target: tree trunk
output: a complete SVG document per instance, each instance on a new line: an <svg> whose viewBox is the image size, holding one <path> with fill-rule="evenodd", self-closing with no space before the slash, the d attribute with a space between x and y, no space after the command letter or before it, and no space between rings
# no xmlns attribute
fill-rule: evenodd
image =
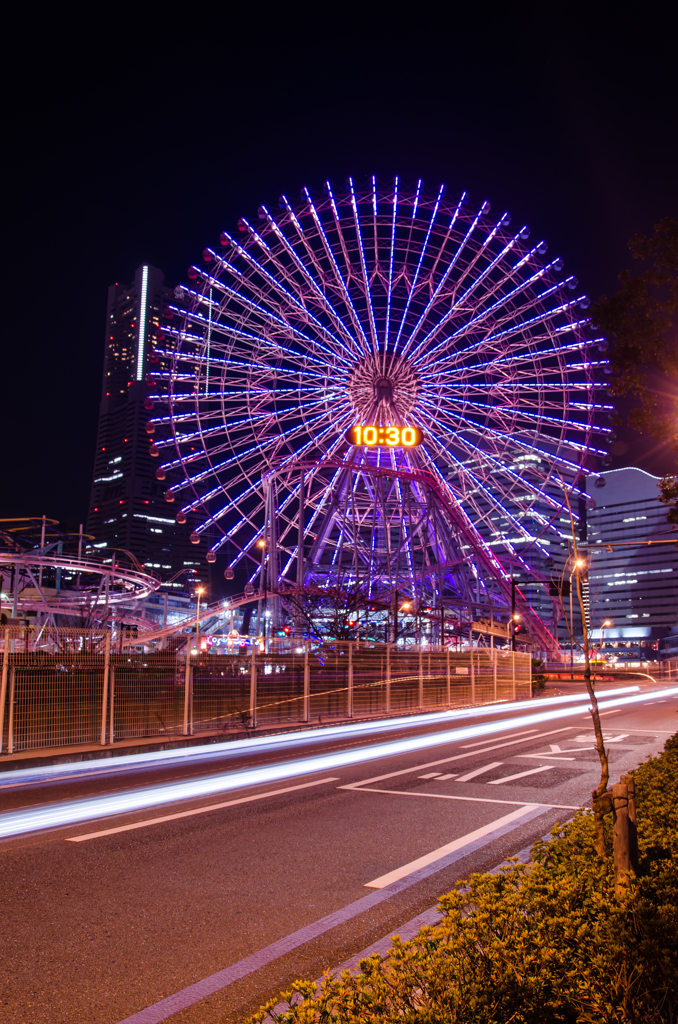
<svg viewBox="0 0 678 1024"><path fill-rule="evenodd" d="M601 777L599 785L592 793L592 804L595 820L596 850L600 858L604 859L607 854L604 831L604 815L610 809L609 801L601 799L606 793L609 780L609 770L608 753L605 748L597 700L591 674L589 647L589 623L584 601L582 586L582 575L577 545L575 525L568 494L563 482L563 488L570 516L577 595L582 622L583 638L582 648L584 652L585 662L584 680L591 702L590 712L594 728L595 743L601 766ZM569 628L573 631L572 621Z"/></svg>

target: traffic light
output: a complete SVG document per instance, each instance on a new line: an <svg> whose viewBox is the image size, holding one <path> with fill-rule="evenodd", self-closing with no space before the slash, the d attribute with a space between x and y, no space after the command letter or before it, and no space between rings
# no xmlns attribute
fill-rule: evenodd
<svg viewBox="0 0 678 1024"><path fill-rule="evenodd" d="M356 624L356 620L354 619L349 619L348 622L348 626L352 629L355 625Z"/></svg>

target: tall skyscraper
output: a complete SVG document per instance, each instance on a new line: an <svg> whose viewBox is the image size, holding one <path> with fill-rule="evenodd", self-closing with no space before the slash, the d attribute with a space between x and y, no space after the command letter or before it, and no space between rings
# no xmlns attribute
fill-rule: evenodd
<svg viewBox="0 0 678 1024"><path fill-rule="evenodd" d="M588 477L587 489L597 506L588 512L588 540L590 545L589 596L594 640L604 642L606 654L625 660L655 658L659 641L675 630L678 619L678 554L675 543L671 541L666 507L660 503L657 486L659 478L637 468L623 468ZM602 622L610 622L611 626L603 627Z"/></svg>
<svg viewBox="0 0 678 1024"><path fill-rule="evenodd" d="M152 266L140 266L136 272L134 282L128 285L114 284L108 290L103 380L96 453L87 527L87 532L94 535L97 546L131 551L140 562L167 579L183 570L196 568L203 579L207 577L206 567L190 543L188 529L176 524L173 506L164 500L165 485L155 477L159 459L151 457L152 427L149 423L152 405L147 395L155 388L146 383L148 371L162 369L162 358L155 353L156 347L166 347L167 340L160 341L160 328L167 303L173 300L173 290L166 285L162 271ZM183 590L187 576L183 576L172 583L172 589Z"/></svg>

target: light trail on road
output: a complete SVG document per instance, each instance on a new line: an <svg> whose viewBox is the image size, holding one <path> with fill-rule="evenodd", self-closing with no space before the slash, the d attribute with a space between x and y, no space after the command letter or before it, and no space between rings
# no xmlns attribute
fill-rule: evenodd
<svg viewBox="0 0 678 1024"><path fill-rule="evenodd" d="M399 717L288 732L268 736L226 741L222 744L205 744L178 749L123 755L116 752L114 757L105 756L111 752L102 747L102 757L99 761L91 760L81 762L12 770L10 779L0 780L0 790L26 783L54 781L73 777L133 770L145 767L163 767L176 762L185 763L261 752L323 742L334 738L349 739L378 732L396 731L476 717L491 716L588 700L587 695L579 693L554 697L508 702ZM604 696L608 697L639 692L641 687L634 685L606 690Z"/></svg>
<svg viewBox="0 0 678 1024"><path fill-rule="evenodd" d="M509 731L519 728L579 715L588 709L588 699L579 695L579 704L553 708L553 700L549 700L550 710L493 722L471 725L422 736L403 738L361 747L252 768L245 768L204 778L134 789L123 792L17 810L0 816L0 836L5 838L44 829L67 826L104 817L131 813L160 805L189 800L242 788L268 784L298 776L336 770L366 762L460 741ZM678 687L598 701L600 709L632 707L636 703L678 695Z"/></svg>

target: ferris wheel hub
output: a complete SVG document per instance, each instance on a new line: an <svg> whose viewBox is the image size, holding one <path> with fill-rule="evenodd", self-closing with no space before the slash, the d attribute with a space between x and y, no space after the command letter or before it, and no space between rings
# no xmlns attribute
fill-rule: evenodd
<svg viewBox="0 0 678 1024"><path fill-rule="evenodd" d="M420 380L418 372L408 359L393 353L380 353L357 360L350 374L348 384L348 398L358 419L365 422L404 423L415 407L420 390Z"/></svg>

